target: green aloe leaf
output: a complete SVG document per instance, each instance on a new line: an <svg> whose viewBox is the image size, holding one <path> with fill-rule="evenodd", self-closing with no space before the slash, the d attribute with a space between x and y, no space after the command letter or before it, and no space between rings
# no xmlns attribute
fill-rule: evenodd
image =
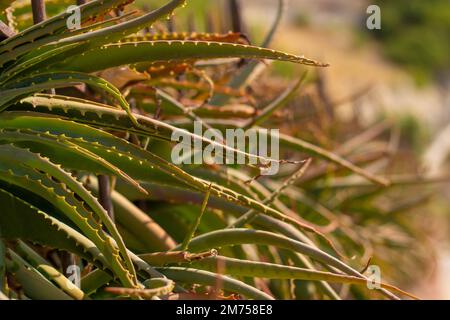
<svg viewBox="0 0 450 320"><path fill-rule="evenodd" d="M85 296L83 292L74 284L68 279L59 271L53 267L50 263L43 258L31 248L21 241L20 240L14 249L16 253L18 253L38 271L53 283L57 285L61 290L70 296L74 299L78 300L82 300Z"/></svg>
<svg viewBox="0 0 450 320"><path fill-rule="evenodd" d="M57 248L74 253L92 262L103 269L107 268L108 263L94 243L71 227L21 199L17 196L0 188L0 198L8 209L0 217L0 229L4 238L13 240L22 239L53 248Z"/></svg>
<svg viewBox="0 0 450 320"><path fill-rule="evenodd" d="M70 12L64 12L60 14L39 23L35 24L22 32L12 37L6 39L0 42L0 68L7 62L15 59L20 55L56 40L59 37L45 37L46 35L59 34L67 30L67 19L74 13ZM80 16L83 22L116 8L120 5L127 3L129 0L94 0L80 7Z"/></svg>
<svg viewBox="0 0 450 320"><path fill-rule="evenodd" d="M295 267L274 264L254 261L248 261L218 256L212 257L190 263L194 267L198 267L203 268L209 271L217 272L220 267L223 273L238 276L246 276L267 278L276 279L292 279L333 282L338 283L353 284L363 286L367 286L367 280L356 277L327 272L317 271ZM416 297L397 288L388 284L380 283L381 287L417 300Z"/></svg>
<svg viewBox="0 0 450 320"><path fill-rule="evenodd" d="M304 57L288 54L278 51L246 45L225 43L198 41L179 41L154 41L144 42L111 44L89 50L82 55L77 55L68 58L63 61L49 66L48 69L59 70L68 70L82 72L91 72L103 70L115 66L135 64L141 62L150 63L168 61L176 61L199 60L232 57L236 57L252 59L270 59L298 63L313 66L326 66L326 65ZM95 65L91 61L96 61Z"/></svg>
<svg viewBox="0 0 450 320"><path fill-rule="evenodd" d="M37 150L63 166L63 167L73 169L88 169L92 172L97 173L104 173L114 175L118 175L135 187L145 193L147 192L140 187L138 183L121 170L97 155L85 149L70 141L63 135L53 135L49 133L23 129L0 129L0 141L12 142L22 146Z"/></svg>
<svg viewBox="0 0 450 320"><path fill-rule="evenodd" d="M45 158L24 149L19 148L13 145L0 145L0 179L7 183L12 184L38 194L57 207L84 231L88 233L90 237L103 252L125 285L133 285L134 268L119 233L107 214L94 197L75 179L68 173ZM93 218L92 213L86 210L83 204L79 204L74 194L78 196L88 205L117 240L126 267L123 266L117 250L110 238L103 233L101 225ZM61 181L64 185L56 183L54 179ZM18 157L21 161L17 162Z"/></svg>
<svg viewBox="0 0 450 320"><path fill-rule="evenodd" d="M168 278L178 282L192 284L201 284L211 286L215 286L219 280L220 281L224 290L241 294L251 299L264 300L273 300L273 298L267 294L257 289L242 282L226 276L202 270L192 268L172 267L166 267L164 268L156 268L162 273L168 277Z"/></svg>
<svg viewBox="0 0 450 320"><path fill-rule="evenodd" d="M72 300L72 298L45 278L45 277L13 251L9 250L8 254L10 258L6 260L8 272L12 273L19 280L26 295L32 299L45 300Z"/></svg>

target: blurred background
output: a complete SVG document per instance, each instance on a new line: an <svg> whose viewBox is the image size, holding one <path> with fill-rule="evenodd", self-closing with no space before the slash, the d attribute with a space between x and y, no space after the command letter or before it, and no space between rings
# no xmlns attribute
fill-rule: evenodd
<svg viewBox="0 0 450 320"><path fill-rule="evenodd" d="M450 136L450 1L446 0L383 0L378 1L320 0L289 0L287 4L286 13L283 25L275 38L274 48L302 54L330 63L330 67L324 70L322 75L326 92L331 101L342 101L335 115L343 121L353 118L351 113L357 113L357 119L367 125L382 117L394 122L394 126L401 128L403 138L419 156L419 170L430 177L443 177L449 172ZM415 290L421 297L435 299L450 299L450 252L448 227L450 219L449 184L442 186L430 206L421 209L421 215L435 215L434 226L424 224L423 228L436 251L434 263L430 263L421 280L417 281ZM241 1L248 24L250 37L253 41L273 18L277 5L276 1L266 0ZM367 30L366 21L369 16L366 11L370 4L377 4L381 10L381 30ZM291 77L297 70L274 65L273 71L279 77Z"/></svg>

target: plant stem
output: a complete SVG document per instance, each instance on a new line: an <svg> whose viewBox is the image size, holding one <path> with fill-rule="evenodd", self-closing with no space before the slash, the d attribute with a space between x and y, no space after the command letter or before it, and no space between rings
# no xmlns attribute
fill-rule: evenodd
<svg viewBox="0 0 450 320"><path fill-rule="evenodd" d="M33 14L33 18L34 24L36 24L46 20L46 13L45 4L44 0L31 0L32 10Z"/></svg>
<svg viewBox="0 0 450 320"><path fill-rule="evenodd" d="M113 206L111 198L111 194L110 181L109 177L105 175L99 175L98 177L99 191L99 201L100 203L107 212L111 219L114 221L114 213Z"/></svg>
<svg viewBox="0 0 450 320"><path fill-rule="evenodd" d="M241 15L241 6L238 0L229 0L229 9L232 27L232 31L242 33L246 32L245 31Z"/></svg>
<svg viewBox="0 0 450 320"><path fill-rule="evenodd" d="M175 29L174 17L171 17L167 22L167 24L166 22L168 32L172 33L176 30Z"/></svg>
<svg viewBox="0 0 450 320"><path fill-rule="evenodd" d="M329 96L327 88L326 75L324 71L322 70L318 70L317 73L317 77L316 86L318 95L322 102L329 118L332 119L334 118L334 107Z"/></svg>

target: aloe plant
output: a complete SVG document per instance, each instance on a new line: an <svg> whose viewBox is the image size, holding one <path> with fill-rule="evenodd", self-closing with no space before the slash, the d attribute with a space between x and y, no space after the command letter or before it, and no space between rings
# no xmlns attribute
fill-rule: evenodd
<svg viewBox="0 0 450 320"><path fill-rule="evenodd" d="M272 119L296 94L305 77L260 109L234 101L245 101L247 80L259 60L269 59L304 65L309 68L320 68L328 65L305 57L250 45L242 34L172 33L162 32L163 21L185 6L185 0L173 0L148 13L115 15L116 9L131 5L129 0L94 0L80 6L82 29L68 30L65 23L72 13L66 11L35 24L0 42L0 197L3 208L0 217L0 290L9 298L26 297L36 299L78 299L123 297L149 299L187 292L201 296L201 291L211 289L220 298L235 292L243 298L269 299L286 297L285 285L296 287L299 298L302 285L313 284L317 297L340 299L339 287L349 285L366 298L370 295L360 259L356 264L347 258L361 248L357 225L340 217L342 210L357 201L347 200L327 208L315 191L328 177L315 165L316 175L309 179L307 165L286 181L281 177L251 179L255 168L245 165L239 167L177 166L168 160L172 134L191 128L194 120L223 131L227 127L258 128ZM280 144L284 150L330 163L349 177L363 177L374 190L388 186L390 181L354 164L341 155L291 135L282 134ZM63 267L47 253L54 249L69 252L75 256L83 272L80 288L72 286ZM395 299L414 296L384 282L375 292L377 296ZM112 190L103 195L114 207L114 219L107 213L99 195L104 190L97 176L106 177ZM284 1L280 1L278 16L264 43L268 46L279 22ZM215 77L213 72L235 67L232 76ZM236 70L236 58L256 61ZM205 146L213 142L190 133L192 138ZM21 285L20 290L7 284L6 279L16 279ZM231 151L243 153L247 160L259 156L237 150ZM321 219L337 226L329 232ZM303 161L280 160L292 167ZM254 278L268 278L266 287ZM84 84L85 90L68 90ZM219 277L223 287L214 288ZM192 283L203 289L191 291ZM299 209L287 207L290 201ZM252 250L241 250L244 243ZM221 263L226 267L222 270L216 266ZM153 25L158 32L149 33Z"/></svg>

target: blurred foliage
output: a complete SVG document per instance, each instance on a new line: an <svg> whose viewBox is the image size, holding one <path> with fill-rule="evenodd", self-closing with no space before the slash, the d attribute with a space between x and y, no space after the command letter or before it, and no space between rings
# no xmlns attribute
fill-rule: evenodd
<svg viewBox="0 0 450 320"><path fill-rule="evenodd" d="M419 153L423 152L426 147L426 144L429 139L429 133L425 127L421 123L419 119L413 115L409 114L406 114L399 117L396 122L401 131L403 139L405 144L419 155Z"/></svg>
<svg viewBox="0 0 450 320"><path fill-rule="evenodd" d="M448 0L432 0L428 1L418 0L398 0L394 1L378 0L374 2L381 7L382 29L370 31L370 33L383 44L385 53L392 60L404 66L414 74L419 82L423 82L428 80L432 80L444 73L450 72L450 61L449 57L450 49L449 34L450 36L450 4Z"/></svg>
<svg viewBox="0 0 450 320"><path fill-rule="evenodd" d="M311 17L309 16L307 12L301 11L298 12L297 11L294 17L294 22L296 26L303 27L310 25L311 21Z"/></svg>

